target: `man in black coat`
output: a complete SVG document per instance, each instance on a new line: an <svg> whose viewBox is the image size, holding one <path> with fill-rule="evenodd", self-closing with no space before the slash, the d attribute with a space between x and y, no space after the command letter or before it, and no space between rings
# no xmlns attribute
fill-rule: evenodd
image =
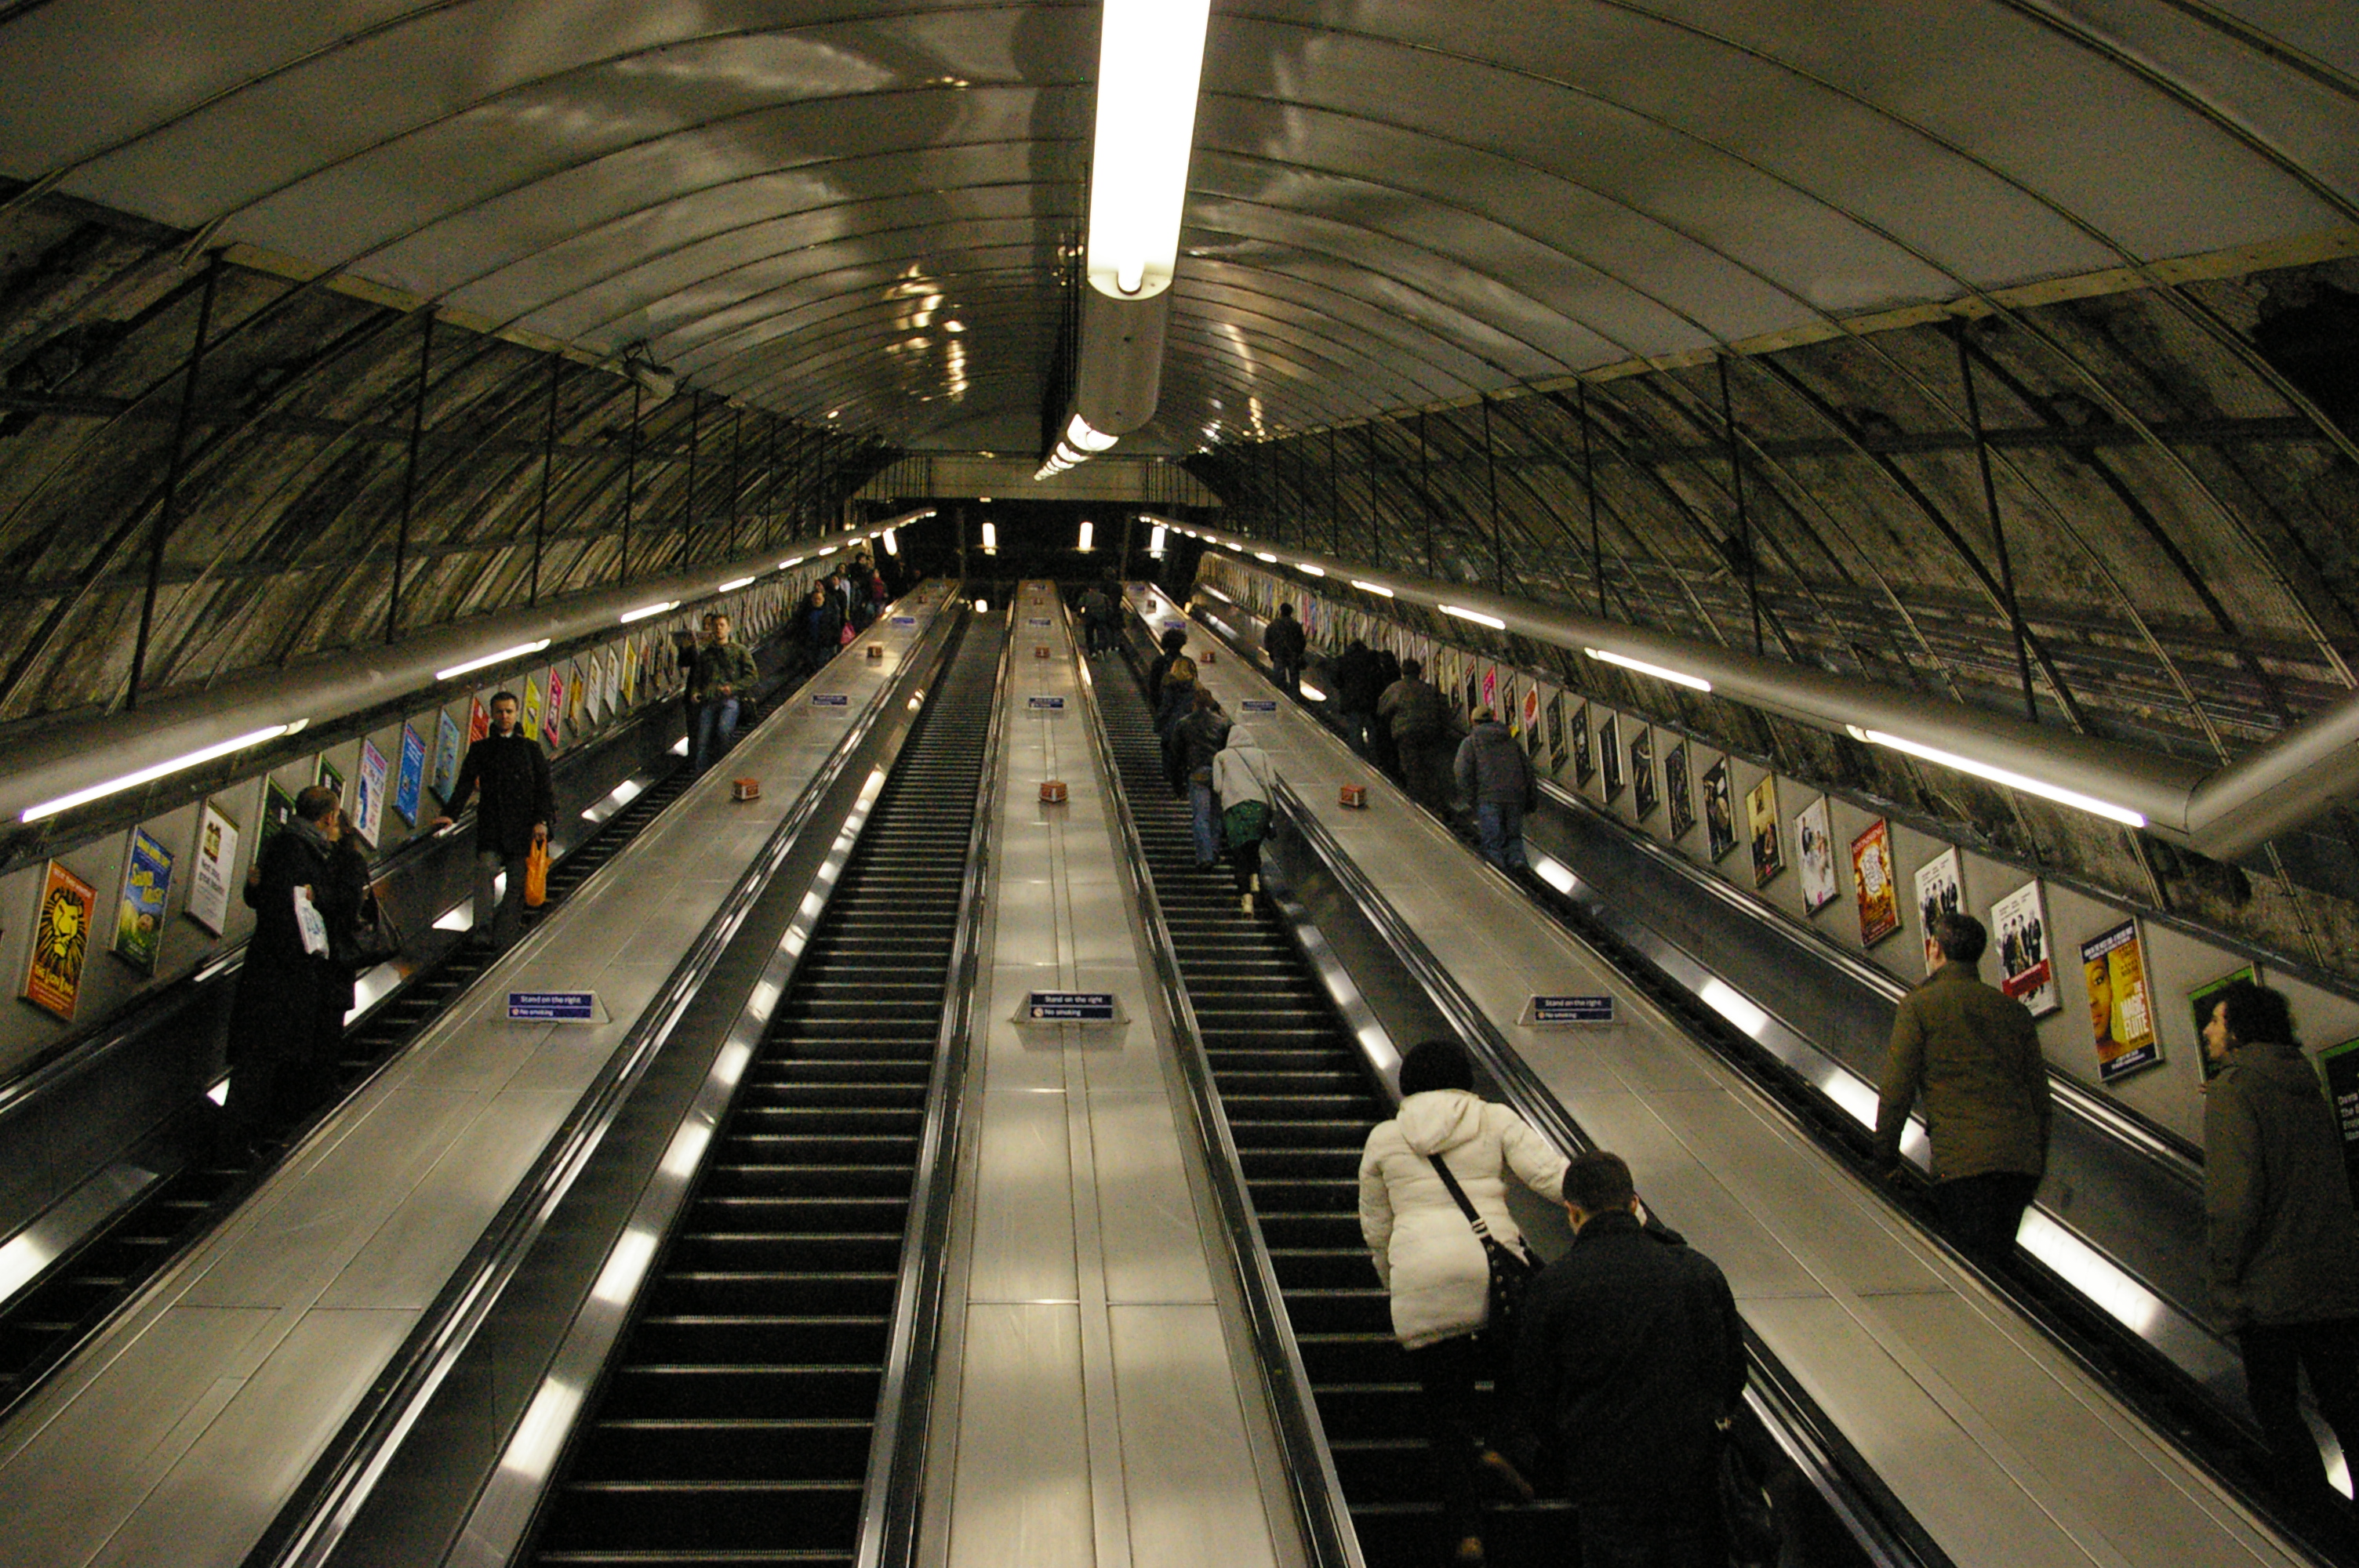
<svg viewBox="0 0 2359 1568"><path fill-rule="evenodd" d="M503 691L490 703L491 733L470 746L445 810L430 826L439 830L451 825L480 784L482 794L477 823L474 933L501 949L512 945L520 931L527 859L534 846L546 840L555 807L549 763L539 744L518 729L518 698ZM495 896L495 880L505 871L505 892Z"/></svg>
<svg viewBox="0 0 2359 1568"><path fill-rule="evenodd" d="M231 1074L225 1108L232 1137L246 1146L274 1143L299 1126L326 1094L350 990L349 972L331 955L331 932L337 920L334 860L339 796L335 789L315 784L298 792L293 817L263 846L243 892L245 903L256 912L254 930L247 946L230 1026Z"/></svg>
<svg viewBox="0 0 2359 1568"><path fill-rule="evenodd" d="M1641 1224L1628 1165L1616 1155L1594 1151L1571 1160L1563 1177L1563 1199L1576 1235L1573 1248L1536 1278L1527 1296L1515 1367L1526 1432L1555 1445L1578 1517L1584 1568L1715 1568L1725 1561L1716 1490L1723 1420L1734 1413L1746 1378L1741 1327L1729 1286L1718 1268L1668 1230Z"/></svg>
<svg viewBox="0 0 2359 1568"><path fill-rule="evenodd" d="M1335 689L1332 697L1349 744L1363 756L1369 755L1368 731L1375 721L1381 691L1376 657L1362 639L1352 640L1343 654L1334 661L1332 670Z"/></svg>
<svg viewBox="0 0 2359 1568"><path fill-rule="evenodd" d="M1299 696L1299 682L1307 651L1307 639L1291 601L1279 604L1276 618L1268 622L1264 633L1263 646L1271 662L1276 684L1290 694Z"/></svg>

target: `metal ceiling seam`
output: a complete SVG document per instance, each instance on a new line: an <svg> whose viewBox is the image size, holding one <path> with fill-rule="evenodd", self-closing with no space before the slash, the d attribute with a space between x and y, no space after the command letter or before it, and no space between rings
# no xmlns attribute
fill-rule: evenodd
<svg viewBox="0 0 2359 1568"><path fill-rule="evenodd" d="M1285 305L1348 328L1357 339L1375 340L1428 366L1435 375L1463 385L1473 385L1466 372L1449 370L1437 359L1425 357L1425 350L1409 342L1397 319L1313 278L1261 271L1239 263L1208 264L1200 260L1174 281L1175 310L1181 302L1197 308L1207 319L1221 319L1226 312L1260 319L1280 319L1261 307ZM1423 332L1416 337L1426 346L1436 342L1458 353L1473 366L1497 371L1478 353ZM1256 287L1226 280L1233 270L1254 281L1271 280L1268 287ZM1278 289L1277 283L1289 284L1305 298Z"/></svg>
<svg viewBox="0 0 2359 1568"><path fill-rule="evenodd" d="M2209 28L2233 37L2256 53L2266 54L2289 69L2310 77L2316 82L2349 96L2359 98L2359 80L2332 66L2287 41L2241 20L2208 0L2156 0L2158 5L2193 18Z"/></svg>
<svg viewBox="0 0 2359 1568"><path fill-rule="evenodd" d="M1173 309L1170 335L1190 338L1223 357L1242 354L1246 351L1221 337L1219 327L1234 325L1241 315L1257 322L1257 343L1278 341L1299 355L1316 358L1320 362L1339 368L1357 364L1353 375L1368 378L1368 385L1379 381L1416 384L1413 375L1356 348L1339 336L1315 330L1308 322L1297 323L1263 311L1239 312L1212 317ZM1375 416L1386 406L1368 394L1369 418Z"/></svg>
<svg viewBox="0 0 2359 1568"><path fill-rule="evenodd" d="M757 375L741 369L780 355L832 352L838 341L853 333L870 334L877 317L897 310L900 302L876 297L873 289L864 287L813 298L780 315L809 313L809 319L718 362L704 384L745 386L761 383L771 373L764 367ZM1038 276L1029 268L995 267L964 275L983 284L966 293L961 301L962 312L979 303L1000 306L1008 313L991 317L987 329L944 336L985 338L1007 336L1011 322L1028 326L1041 319L1056 320L1055 309L1038 302L1037 288L1016 289L1004 280L1033 280ZM861 341L875 343L873 336Z"/></svg>

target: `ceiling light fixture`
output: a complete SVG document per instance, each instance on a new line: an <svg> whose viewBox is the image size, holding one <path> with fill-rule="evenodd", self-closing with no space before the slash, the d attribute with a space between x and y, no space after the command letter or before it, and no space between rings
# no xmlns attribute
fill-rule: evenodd
<svg viewBox="0 0 2359 1568"><path fill-rule="evenodd" d="M1584 646L1583 651L1587 656L1622 667L1650 676L1703 693L1710 693L1713 688L1708 680L1690 675L1608 651Z"/></svg>
<svg viewBox="0 0 2359 1568"><path fill-rule="evenodd" d="M1103 9L1086 268L1092 287L1116 299L1143 299L1162 292L1172 280L1181 224L1210 0L1107 0Z"/></svg>
<svg viewBox="0 0 2359 1568"><path fill-rule="evenodd" d="M1352 587L1389 600L1395 597L1394 589L1382 585L1359 579L1350 579Z"/></svg>
<svg viewBox="0 0 2359 1568"><path fill-rule="evenodd" d="M1117 443L1118 437L1095 430L1081 414L1075 413L1067 427L1064 443L1084 456L1107 450Z"/></svg>
<svg viewBox="0 0 2359 1568"><path fill-rule="evenodd" d="M543 638L499 650L436 672L435 680L448 680L497 664L541 651L549 645L550 639Z"/></svg>
<svg viewBox="0 0 2359 1568"><path fill-rule="evenodd" d="M620 623L628 624L669 612L678 607L678 600L642 606L622 613L619 618Z"/></svg>
<svg viewBox="0 0 2359 1568"><path fill-rule="evenodd" d="M119 777L27 808L20 814L20 822L35 822L301 729L308 719L268 726L215 743Z"/></svg>
<svg viewBox="0 0 2359 1568"><path fill-rule="evenodd" d="M2087 795L1985 762L1878 730L1846 725L1845 730L1856 739L1893 750L2093 814L2131 827L2145 827L2149 820L2144 814Z"/></svg>
<svg viewBox="0 0 2359 1568"><path fill-rule="evenodd" d="M1504 621L1490 615L1446 603L1438 606L1445 614L1495 630L1504 631L1507 628Z"/></svg>
<svg viewBox="0 0 2359 1568"><path fill-rule="evenodd" d="M1079 530L1078 549L1082 552L1092 552L1093 542L1093 522L1087 520L1080 522Z"/></svg>
<svg viewBox="0 0 2359 1568"><path fill-rule="evenodd" d="M1297 569L1308 575L1318 578L1323 578L1327 575L1324 568L1307 562L1294 562Z"/></svg>
<svg viewBox="0 0 2359 1568"><path fill-rule="evenodd" d="M896 529L886 529L880 537L886 555L897 557L899 554Z"/></svg>
<svg viewBox="0 0 2359 1568"><path fill-rule="evenodd" d="M1151 558L1161 559L1165 554L1168 531L1165 525L1156 524L1151 531L1148 553Z"/></svg>
<svg viewBox="0 0 2359 1568"><path fill-rule="evenodd" d="M717 586L716 592L725 594L734 592L752 585L756 579L752 575L731 579Z"/></svg>

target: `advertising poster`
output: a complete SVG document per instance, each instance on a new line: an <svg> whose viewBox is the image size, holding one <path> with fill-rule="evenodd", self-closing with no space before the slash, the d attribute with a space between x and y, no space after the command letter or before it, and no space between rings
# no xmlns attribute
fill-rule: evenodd
<svg viewBox="0 0 2359 1568"><path fill-rule="evenodd" d="M2342 1142L2346 1175L2355 1195L2359 1195L2359 1039L2354 1039L2320 1052L2320 1060Z"/></svg>
<svg viewBox="0 0 2359 1568"><path fill-rule="evenodd" d="M1923 942L1925 971L1929 976L1940 963L1934 951L1933 923L1944 915L1963 914L1964 906L1962 881L1962 866L1958 850L1954 848L1917 870L1914 878L1917 908L1920 917L1920 936Z"/></svg>
<svg viewBox="0 0 2359 1568"><path fill-rule="evenodd" d="M585 723L586 687L582 665L578 659L571 663L568 678L566 720L577 736Z"/></svg>
<svg viewBox="0 0 2359 1568"><path fill-rule="evenodd" d="M1705 817L1710 857L1716 862L1725 857L1734 847L1736 838L1734 818L1733 787L1728 760L1723 756L1702 774Z"/></svg>
<svg viewBox="0 0 2359 1568"><path fill-rule="evenodd" d="M274 778L266 778L263 795L261 816L257 830L256 855L293 816L293 796Z"/></svg>
<svg viewBox="0 0 2359 1568"><path fill-rule="evenodd" d="M340 809L346 803L345 780L340 770L333 766L323 752L317 761L315 783L336 792ZM289 816L292 810L291 796L289 802ZM285 818L281 817L279 825L283 827Z"/></svg>
<svg viewBox="0 0 2359 1568"><path fill-rule="evenodd" d="M1651 727L1640 723L1628 742L1636 816L1642 820L1653 814L1659 805L1658 786L1654 763Z"/></svg>
<svg viewBox="0 0 2359 1568"><path fill-rule="evenodd" d="M1481 673L1475 665L1469 661L1465 668L1460 719L1463 722L1477 707L1487 706L1483 696L1484 684ZM1495 669L1492 673L1495 686Z"/></svg>
<svg viewBox="0 0 2359 1568"><path fill-rule="evenodd" d="M2044 901L2039 881L2034 881L1994 903L1990 917L2001 967L2000 989L2005 995L2024 1004L2035 1017L2043 1017L2061 1010L2052 959L2046 945Z"/></svg>
<svg viewBox="0 0 2359 1568"><path fill-rule="evenodd" d="M1805 911L1813 914L1838 896L1832 841L1828 797L1821 795L1796 816L1798 860Z"/></svg>
<svg viewBox="0 0 2359 1568"><path fill-rule="evenodd" d="M457 723L447 708L438 713L438 738L432 787L438 796L447 801L454 786L462 755L461 733Z"/></svg>
<svg viewBox="0 0 2359 1568"><path fill-rule="evenodd" d="M192 874L185 914L212 935L223 935L226 926L229 893L234 872L239 835L238 827L209 800L200 808Z"/></svg>
<svg viewBox="0 0 2359 1568"><path fill-rule="evenodd" d="M469 743L487 738L490 732L490 722L487 709L480 696L470 696L470 713L467 738Z"/></svg>
<svg viewBox="0 0 2359 1568"><path fill-rule="evenodd" d="M1693 827L1695 821L1688 745L1683 740L1669 751L1664 757L1664 780L1671 834L1674 838L1683 838Z"/></svg>
<svg viewBox="0 0 2359 1568"><path fill-rule="evenodd" d="M2137 924L2134 918L2082 943L2080 950L2090 1004L2093 1037L2101 1081L2109 1082L2161 1062L2162 1047L2155 1033L2150 997Z"/></svg>
<svg viewBox="0 0 2359 1568"><path fill-rule="evenodd" d="M1504 719L1512 719L1513 714L1500 710L1500 679L1496 665L1488 665L1482 672L1479 706L1492 708L1496 716Z"/></svg>
<svg viewBox="0 0 2359 1568"><path fill-rule="evenodd" d="M1765 886L1785 869L1781 833L1774 774L1768 774L1748 795L1748 823L1756 887Z"/></svg>
<svg viewBox="0 0 2359 1568"><path fill-rule="evenodd" d="M1553 763L1546 761L1548 752L1539 721L1540 701L1538 682L1526 682L1520 696L1523 731L1527 749L1544 758L1544 766L1552 771Z"/></svg>
<svg viewBox="0 0 2359 1568"><path fill-rule="evenodd" d="M96 901L96 889L54 860L49 862L37 915L27 977L21 997L62 1019L72 1020L87 955Z"/></svg>
<svg viewBox="0 0 2359 1568"><path fill-rule="evenodd" d="M1624 786L1623 759L1620 752L1617 716L1609 714L1598 729L1598 741L1603 768L1604 797L1609 802L1618 796Z"/></svg>
<svg viewBox="0 0 2359 1568"><path fill-rule="evenodd" d="M1880 818L1869 824L1851 843L1851 855L1863 946L1870 946L1900 929L1901 919L1898 909L1887 821Z"/></svg>
<svg viewBox="0 0 2359 1568"><path fill-rule="evenodd" d="M364 843L374 847L379 840L382 816L386 798L389 771L388 759L371 739L362 741L351 823Z"/></svg>
<svg viewBox="0 0 2359 1568"><path fill-rule="evenodd" d="M541 736L546 747L552 752L559 748L564 716L567 687L564 675L553 665L549 673L546 708L541 728Z"/></svg>
<svg viewBox="0 0 2359 1568"><path fill-rule="evenodd" d="M1593 755L1589 705L1584 701L1574 715L1571 730L1573 761L1576 785L1585 785L1596 773Z"/></svg>
<svg viewBox="0 0 2359 1568"><path fill-rule="evenodd" d="M400 734L400 760L393 798L394 808L407 826L415 827L418 821L426 765L426 744L412 724L405 722Z"/></svg>
<svg viewBox="0 0 2359 1568"><path fill-rule="evenodd" d="M112 950L142 974L154 975L158 967L174 860L172 853L143 828L135 828L130 838Z"/></svg>
<svg viewBox="0 0 2359 1568"><path fill-rule="evenodd" d="M638 651L636 640L625 643L622 652L623 672L622 691L625 706L636 706L637 701Z"/></svg>
<svg viewBox="0 0 2359 1568"><path fill-rule="evenodd" d="M1547 704L1548 742L1550 759L1548 771L1553 773L1560 772L1567 760L1564 717L1564 693L1552 691Z"/></svg>
<svg viewBox="0 0 2359 1568"><path fill-rule="evenodd" d="M2236 981L2258 983L2257 967L2249 964L2190 989L2188 996L2202 1082L2207 1086L2225 1065L2224 1062L2215 1061L2203 1044L2204 1032L2216 1010L2218 994Z"/></svg>
<svg viewBox="0 0 2359 1568"><path fill-rule="evenodd" d="M519 726L521 732L528 738L540 734L543 694L539 682L527 681L521 695Z"/></svg>

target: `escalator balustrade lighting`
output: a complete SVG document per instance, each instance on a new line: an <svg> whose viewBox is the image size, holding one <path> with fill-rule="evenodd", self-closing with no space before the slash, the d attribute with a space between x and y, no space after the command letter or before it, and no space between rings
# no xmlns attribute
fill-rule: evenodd
<svg viewBox="0 0 2359 1568"><path fill-rule="evenodd" d="M1846 724L1845 730L1856 740L1887 748L2090 813L2132 827L2146 827L2149 820L2143 813L2076 791L1957 753L1877 730Z"/></svg>
<svg viewBox="0 0 2359 1568"><path fill-rule="evenodd" d="M1606 650L1585 646L1583 652L1589 657L1707 694L1713 690L1711 682L1701 677Z"/></svg>
<svg viewBox="0 0 2359 1568"><path fill-rule="evenodd" d="M1090 286L1111 297L1127 300L1148 298L1168 287L1173 276L1187 181L1210 0L1107 0L1103 9L1086 265Z"/></svg>
<svg viewBox="0 0 2359 1568"><path fill-rule="evenodd" d="M435 678L438 682L455 678L485 667L540 652L549 646L550 639L542 638L495 651L436 672Z"/></svg>
<svg viewBox="0 0 2359 1568"><path fill-rule="evenodd" d="M20 820L27 823L38 821L299 730L308 719L267 726L214 743L65 795L27 807L20 814Z"/></svg>

